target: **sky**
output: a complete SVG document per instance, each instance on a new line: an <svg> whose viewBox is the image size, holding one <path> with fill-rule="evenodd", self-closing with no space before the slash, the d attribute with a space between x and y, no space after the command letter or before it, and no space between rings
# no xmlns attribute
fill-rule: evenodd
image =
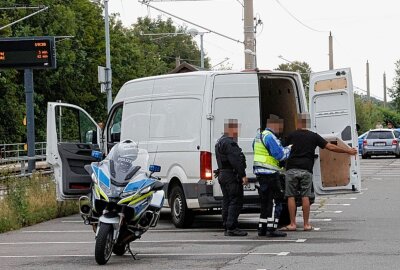
<svg viewBox="0 0 400 270"><path fill-rule="evenodd" d="M311 0L254 0L254 15L262 20L263 25L257 27L257 66L261 69L274 69L287 61L303 61L308 63L315 72L329 69L328 46L329 30L333 36L333 46L334 68L350 67L352 69L353 83L359 93L365 93L358 89L366 90L366 62L369 61L371 95L383 100L383 73L386 72L387 87L392 87L395 74L395 62L400 59L400 35L398 35L400 23L400 1L394 0L383 0L379 1L365 0L337 0L333 1ZM243 40L243 8L241 4L242 0L203 0L181 1L156 0L149 3L160 9L237 40ZM206 56L210 58L212 67L229 57L226 63L236 70L244 69L244 45L231 40L208 32L204 37L204 48ZM109 0L109 13L119 13L120 18L125 26L129 26L136 22L137 18L147 16L155 18L161 15L164 20L170 16L147 7L136 0ZM194 28L201 32L205 30L172 17L176 26L185 26L189 29ZM194 37L200 48L200 37ZM277 56L282 56L285 60Z"/></svg>

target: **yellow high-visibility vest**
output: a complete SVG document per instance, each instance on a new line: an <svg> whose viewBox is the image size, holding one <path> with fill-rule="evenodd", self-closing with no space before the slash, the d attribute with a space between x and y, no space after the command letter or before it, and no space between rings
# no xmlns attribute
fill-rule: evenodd
<svg viewBox="0 0 400 270"><path fill-rule="evenodd" d="M272 156L268 150L264 145L263 141L262 141L265 136L272 134L273 133L268 130L264 130L260 135L259 133L255 139L254 146L254 166L256 166L263 167L269 169L279 171L283 169L279 166L279 161Z"/></svg>

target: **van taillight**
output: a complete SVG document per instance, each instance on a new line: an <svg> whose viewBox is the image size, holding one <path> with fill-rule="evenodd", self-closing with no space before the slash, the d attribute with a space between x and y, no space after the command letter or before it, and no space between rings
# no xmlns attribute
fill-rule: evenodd
<svg viewBox="0 0 400 270"><path fill-rule="evenodd" d="M363 140L363 144L364 146L367 145L367 140Z"/></svg>
<svg viewBox="0 0 400 270"><path fill-rule="evenodd" d="M200 154L200 179L207 180L212 180L212 158L211 160L212 154L209 152L205 151L201 151Z"/></svg>
<svg viewBox="0 0 400 270"><path fill-rule="evenodd" d="M398 142L395 138L392 142L392 145L397 145L398 143Z"/></svg>

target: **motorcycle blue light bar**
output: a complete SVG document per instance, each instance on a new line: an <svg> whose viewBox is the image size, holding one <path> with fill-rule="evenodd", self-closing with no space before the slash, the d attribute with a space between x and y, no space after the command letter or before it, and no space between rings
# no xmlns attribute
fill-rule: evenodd
<svg viewBox="0 0 400 270"><path fill-rule="evenodd" d="M150 165L149 167L149 171L154 173L155 172L160 172L161 170L161 166L157 165Z"/></svg>
<svg viewBox="0 0 400 270"><path fill-rule="evenodd" d="M101 151L97 151L93 150L91 153L91 156L97 160L101 160L103 156L103 153Z"/></svg>

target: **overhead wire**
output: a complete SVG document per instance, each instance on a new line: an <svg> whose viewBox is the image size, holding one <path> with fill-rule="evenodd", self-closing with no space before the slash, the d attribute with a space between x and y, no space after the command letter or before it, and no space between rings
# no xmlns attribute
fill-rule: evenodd
<svg viewBox="0 0 400 270"><path fill-rule="evenodd" d="M315 32L324 33L329 33L329 31L325 30L319 30L309 26L308 25L304 23L290 12L279 0L275 0L279 6L295 20L302 25L310 30L311 30Z"/></svg>

